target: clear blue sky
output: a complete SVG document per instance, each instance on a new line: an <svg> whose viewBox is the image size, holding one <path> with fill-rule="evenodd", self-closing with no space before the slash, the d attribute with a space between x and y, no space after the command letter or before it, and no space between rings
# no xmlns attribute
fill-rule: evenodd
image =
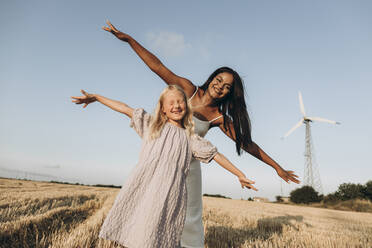
<svg viewBox="0 0 372 248"><path fill-rule="evenodd" d="M302 92L306 111L311 116L318 116L342 122L339 126L323 123L314 123L312 129L317 161L325 194L332 192L343 182L364 183L372 178L372 166L369 156L371 148L372 93L372 1L244 1L182 1L23 1L13 0L0 2L0 168L29 171L87 183L122 184L137 161L141 141L130 127L128 118L97 104L84 109L71 103L69 97L78 94L81 89L123 101L134 107L142 107L149 111L153 110L159 94L165 84L147 68L127 45L101 29L107 19L121 30L129 33L154 53L175 73L190 79L196 84L202 84L215 68L226 65L235 69L244 78L247 94L247 101L253 126L253 140L285 168L294 170L302 179L304 168L304 145L305 127L300 128L285 140L279 139L301 118L297 97L298 91ZM248 154L236 156L234 144L216 128L205 136L211 141L250 178L254 179L259 192L242 191L236 179L214 163L203 165L203 192L227 195L235 198L257 196L273 197L280 194L280 181L274 170ZM284 185L284 193L288 194L296 185Z"/></svg>

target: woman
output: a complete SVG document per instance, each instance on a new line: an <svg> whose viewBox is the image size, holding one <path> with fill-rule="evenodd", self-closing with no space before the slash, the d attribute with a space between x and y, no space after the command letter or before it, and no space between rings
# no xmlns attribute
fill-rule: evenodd
<svg viewBox="0 0 372 248"><path fill-rule="evenodd" d="M215 160L221 166L236 176L242 187L258 190L251 184L255 182L247 179L244 174L238 169L208 141L193 133L192 111L186 95L179 86L171 85L164 89L160 96L154 116L140 108L134 109L122 102L110 99L97 94L89 94L82 90L83 96L71 97L76 104L84 104L83 108L94 102L98 102L110 108L131 118L130 124L142 139L141 150L138 163L121 189L100 230L99 237L114 241L126 247L133 248L175 247L179 245L186 215L187 199L186 179L191 162L191 156L205 163Z"/></svg>
<svg viewBox="0 0 372 248"><path fill-rule="evenodd" d="M194 85L190 80L176 75L161 63L159 59L143 47L134 39L129 35L119 31L108 21L108 27L103 27L104 30L111 33L121 40L128 43L131 47L150 69L163 79L166 84L174 84L179 86L184 90L190 101L194 111L195 132L203 137L207 133L210 128L219 127L223 133L235 141L237 153L240 155L242 149L274 168L279 176L287 182L291 181L296 183L300 183L293 171L286 171L272 159L255 143L251 140L251 128L244 98L244 91L242 81L239 75L233 70L227 67L222 67L213 72L205 83L200 88ZM201 171L199 162L195 160L191 162L189 174L186 181L188 196L186 219L181 239L181 245L184 247L204 247L204 237L202 219Z"/></svg>

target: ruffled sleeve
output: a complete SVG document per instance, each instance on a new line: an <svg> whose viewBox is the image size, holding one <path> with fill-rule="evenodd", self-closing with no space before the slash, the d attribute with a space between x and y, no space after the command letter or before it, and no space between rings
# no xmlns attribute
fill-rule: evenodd
<svg viewBox="0 0 372 248"><path fill-rule="evenodd" d="M130 123L130 127L132 127L138 134L142 139L144 135L147 131L148 131L150 123L151 117L151 115L147 113L144 109L140 108L136 108L138 109L134 109Z"/></svg>
<svg viewBox="0 0 372 248"><path fill-rule="evenodd" d="M193 156L195 159L199 160L204 163L209 163L214 157L217 153L217 148L213 145L207 140L195 134L191 136L191 148Z"/></svg>

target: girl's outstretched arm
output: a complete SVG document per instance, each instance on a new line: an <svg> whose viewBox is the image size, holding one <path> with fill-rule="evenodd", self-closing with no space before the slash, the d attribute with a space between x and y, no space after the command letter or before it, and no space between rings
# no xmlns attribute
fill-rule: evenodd
<svg viewBox="0 0 372 248"><path fill-rule="evenodd" d="M191 81L185 78L179 76L175 74L170 70L153 54L146 49L141 45L133 38L129 35L120 31L113 26L108 20L107 23L108 27L103 27L102 29L111 33L121 40L128 43L131 47L136 53L152 71L156 73L159 77L163 79L165 83L169 85L174 84L180 86L185 92L188 97L192 97L191 96L195 90L195 86L191 82Z"/></svg>
<svg viewBox="0 0 372 248"><path fill-rule="evenodd" d="M258 191L252 184L256 183L255 182L248 179L246 177L243 172L242 172L229 161L225 156L220 153L217 153L214 157L213 159L221 166L232 173L233 174L237 176L241 184L242 188L246 187L247 188L252 189L256 191Z"/></svg>
<svg viewBox="0 0 372 248"><path fill-rule="evenodd" d="M280 177L285 181L288 183L291 181L298 184L300 181L298 180L298 176L294 174L294 171L289 170L285 170L275 161L268 155L254 142L252 142L249 146L245 147L242 147L242 149L249 153L253 156L270 166L275 169L279 177ZM236 137L235 134L234 127L230 121L229 126L230 127L231 133L227 130L224 127L222 118L220 118L218 124L221 130L230 138L235 141Z"/></svg>
<svg viewBox="0 0 372 248"><path fill-rule="evenodd" d="M100 95L96 94L90 94L84 91L84 90L80 90L83 95L83 96L74 97L70 97L74 100L71 101L77 104L84 104L83 108L85 108L89 104L94 102L97 101L110 108L116 111L124 114L131 118L132 118L133 112L133 108L130 107L126 104L122 102L110 99Z"/></svg>

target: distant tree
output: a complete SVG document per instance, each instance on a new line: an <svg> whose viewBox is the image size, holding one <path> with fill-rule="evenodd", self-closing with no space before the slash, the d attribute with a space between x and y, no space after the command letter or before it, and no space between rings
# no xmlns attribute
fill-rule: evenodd
<svg viewBox="0 0 372 248"><path fill-rule="evenodd" d="M296 203L305 203L305 204L313 202L320 202L322 198L322 197L318 195L318 191L317 193L311 186L303 186L303 187L293 190L290 194L290 201Z"/></svg>
<svg viewBox="0 0 372 248"><path fill-rule="evenodd" d="M338 196L334 193L331 193L323 197L323 202L326 203L332 203L336 202L340 200Z"/></svg>
<svg viewBox="0 0 372 248"><path fill-rule="evenodd" d="M322 194L320 194L319 197L319 201L322 201L323 200L325 196Z"/></svg>
<svg viewBox="0 0 372 248"><path fill-rule="evenodd" d="M360 198L364 198L365 194L362 192L365 192L365 188L364 186L360 184L348 183L344 183L340 185L339 185L338 189L335 194L339 199L343 201Z"/></svg>
<svg viewBox="0 0 372 248"><path fill-rule="evenodd" d="M121 188L121 186L113 185L106 185L100 184L91 185L94 187L101 187L116 188Z"/></svg>
<svg viewBox="0 0 372 248"><path fill-rule="evenodd" d="M276 202L283 202L282 196L278 196L280 195L276 196Z"/></svg>
<svg viewBox="0 0 372 248"><path fill-rule="evenodd" d="M220 198L230 199L232 198L228 197L218 194L203 194L203 196L213 197Z"/></svg>
<svg viewBox="0 0 372 248"><path fill-rule="evenodd" d="M372 200L372 180L368 181L365 185L363 190L363 194L364 198L369 199L371 202Z"/></svg>
<svg viewBox="0 0 372 248"><path fill-rule="evenodd" d="M253 199L254 198L250 197L246 200L251 201L253 201Z"/></svg>

